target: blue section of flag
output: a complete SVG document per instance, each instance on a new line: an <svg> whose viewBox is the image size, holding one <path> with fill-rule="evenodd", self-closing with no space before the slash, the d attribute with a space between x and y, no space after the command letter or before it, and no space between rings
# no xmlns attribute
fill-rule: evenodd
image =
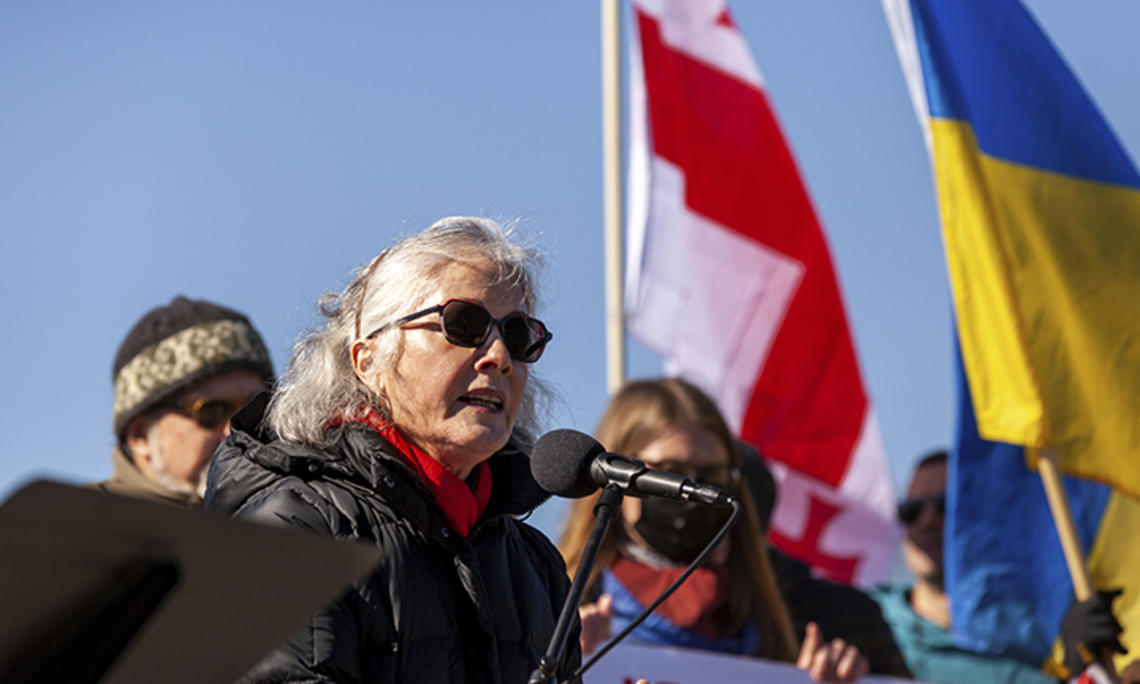
<svg viewBox="0 0 1140 684"><path fill-rule="evenodd" d="M1080 178L1140 188L1140 177L1090 98L1026 9L1016 0L910 0L931 117L970 121L982 151L998 158Z"/></svg>
<svg viewBox="0 0 1140 684"><path fill-rule="evenodd" d="M945 554L946 589L951 599L952 630L956 645L974 651L1013 657L1035 664L1044 660L1058 631L1059 623L1072 598L1072 585L1039 474L1028 470L1023 447L986 441L979 437L960 353L956 353L955 367L959 398L958 429L949 467ZM1112 490L1104 485L1074 478L1064 478L1074 520L1087 555Z"/></svg>

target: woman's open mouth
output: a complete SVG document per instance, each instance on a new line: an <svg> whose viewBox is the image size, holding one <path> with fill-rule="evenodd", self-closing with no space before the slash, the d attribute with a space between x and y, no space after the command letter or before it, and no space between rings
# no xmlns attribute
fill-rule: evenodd
<svg viewBox="0 0 1140 684"><path fill-rule="evenodd" d="M476 391L464 394L458 400L467 405L495 412L502 412L504 405L504 400L496 393Z"/></svg>

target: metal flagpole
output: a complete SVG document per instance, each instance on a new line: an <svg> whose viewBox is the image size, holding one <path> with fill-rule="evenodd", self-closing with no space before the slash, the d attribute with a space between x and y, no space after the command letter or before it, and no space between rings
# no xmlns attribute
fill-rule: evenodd
<svg viewBox="0 0 1140 684"><path fill-rule="evenodd" d="M607 354L607 389L611 394L617 391L625 378L625 357L622 282L622 214L621 177L620 4L619 0L601 0L602 86L603 124L603 179L604 189L606 350Z"/></svg>

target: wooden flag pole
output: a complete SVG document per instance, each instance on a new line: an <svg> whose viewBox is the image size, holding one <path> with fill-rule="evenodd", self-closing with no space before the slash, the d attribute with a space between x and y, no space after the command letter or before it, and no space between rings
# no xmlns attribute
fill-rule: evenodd
<svg viewBox="0 0 1140 684"><path fill-rule="evenodd" d="M1076 599L1082 601L1092 598L1094 590L1085 562L1081 545L1072 516L1067 496L1063 486L1055 454L1052 449L1032 450L1036 457L1037 468L1041 477L1073 585ZM1086 658L1093 657L1100 661L1110 676L1115 678L1116 674L1112 649L1104 648L1098 653L1087 654Z"/></svg>
<svg viewBox="0 0 1140 684"><path fill-rule="evenodd" d="M1082 601L1092 597L1092 585L1084 560L1083 553L1066 494L1061 479L1055 455L1052 449L1035 450L1038 471L1041 477L1073 585L1077 600Z"/></svg>
<svg viewBox="0 0 1140 684"><path fill-rule="evenodd" d="M612 395L623 383L625 376L625 357L622 282L622 224L621 172L620 69L620 0L601 0L603 140L604 219L606 345L607 355L607 388Z"/></svg>

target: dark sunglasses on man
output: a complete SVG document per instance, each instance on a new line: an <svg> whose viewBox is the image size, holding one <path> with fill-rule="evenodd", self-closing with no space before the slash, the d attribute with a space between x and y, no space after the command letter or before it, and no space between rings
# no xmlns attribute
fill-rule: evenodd
<svg viewBox="0 0 1140 684"><path fill-rule="evenodd" d="M175 399L159 405L158 409L172 410L192 419L201 427L208 430L217 430L228 422L253 396L238 400L221 398L193 397Z"/></svg>
<svg viewBox="0 0 1140 684"><path fill-rule="evenodd" d="M546 345L554 336L541 321L521 313L512 313L501 319L495 319L486 308L479 304L459 299L450 299L442 304L424 309L385 324L365 336L371 338L391 327L398 326L432 314L439 313L441 328L446 339L452 344L463 347L478 348L487 340L493 327L498 328L506 348L511 358L524 363L535 363L543 354Z"/></svg>
<svg viewBox="0 0 1140 684"><path fill-rule="evenodd" d="M897 509L898 519L905 524L910 524L916 521L920 516L927 505L931 505L935 507L936 512L942 517L945 513L945 506L946 500L945 496L939 496L937 497L916 498L906 500L899 503Z"/></svg>

